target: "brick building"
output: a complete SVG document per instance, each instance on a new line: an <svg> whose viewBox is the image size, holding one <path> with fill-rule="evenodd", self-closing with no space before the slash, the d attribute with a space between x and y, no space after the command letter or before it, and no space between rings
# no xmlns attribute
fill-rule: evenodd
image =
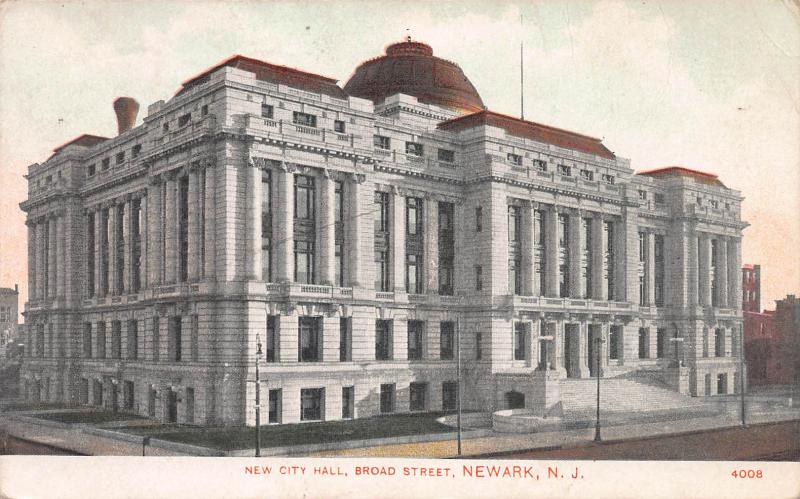
<svg viewBox="0 0 800 499"><path fill-rule="evenodd" d="M60 147L45 162L28 167L29 197L21 206L27 214L30 297L24 312L29 348L24 364L22 387L27 397L119 408L169 421L252 425L254 409L254 361L258 342L263 343L262 400L268 401L270 422L292 422L454 408L461 377L465 408L488 410L522 406L542 412L558 403L558 379L597 376L596 358L605 377L646 369L692 396L735 391L741 328L741 196L712 175L676 166L637 173L598 139L486 110L478 93L456 64L436 57L428 45L409 41L388 46L386 55L362 63L342 88L333 79L237 55L187 81L173 98L150 105L141 125L132 128L132 101L119 101L120 134L113 138L84 135ZM459 353L465 368L455 372Z"/></svg>
<svg viewBox="0 0 800 499"><path fill-rule="evenodd" d="M16 284L13 288L0 288L0 357L4 356L8 345L11 342L16 341L17 337L19 307L19 294L18 287Z"/></svg>

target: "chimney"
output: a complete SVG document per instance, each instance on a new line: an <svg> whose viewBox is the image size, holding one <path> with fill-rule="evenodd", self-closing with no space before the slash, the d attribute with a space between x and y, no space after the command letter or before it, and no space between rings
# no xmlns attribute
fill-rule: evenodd
<svg viewBox="0 0 800 499"><path fill-rule="evenodd" d="M118 127L118 134L120 135L129 130L132 129L135 123L139 108L138 102L134 99L130 97L119 97L112 103L117 117Z"/></svg>
<svg viewBox="0 0 800 499"><path fill-rule="evenodd" d="M14 288L16 293L18 293L18 285L19 284L15 283Z"/></svg>

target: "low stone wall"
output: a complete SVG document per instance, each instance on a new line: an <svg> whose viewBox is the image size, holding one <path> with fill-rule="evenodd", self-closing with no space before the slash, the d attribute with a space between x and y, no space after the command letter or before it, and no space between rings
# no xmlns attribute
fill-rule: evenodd
<svg viewBox="0 0 800 499"><path fill-rule="evenodd" d="M492 414L492 427L494 431L504 433L531 433L547 431L554 431L562 428L562 418L554 417L545 418L534 415L534 411L530 409L511 409L498 411Z"/></svg>

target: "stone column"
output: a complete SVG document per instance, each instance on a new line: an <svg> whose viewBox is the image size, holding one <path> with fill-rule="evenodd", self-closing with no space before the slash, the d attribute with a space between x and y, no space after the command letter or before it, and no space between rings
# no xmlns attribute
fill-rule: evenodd
<svg viewBox="0 0 800 499"><path fill-rule="evenodd" d="M732 237L728 239L728 300L730 308L741 309L742 303L742 299L741 254L740 239Z"/></svg>
<svg viewBox="0 0 800 499"><path fill-rule="evenodd" d="M546 261L546 286L547 296L557 297L559 295L558 282L559 271L558 264L559 239L558 234L558 218L559 208L552 205L551 209L545 212L545 217L546 245L544 257Z"/></svg>
<svg viewBox="0 0 800 499"><path fill-rule="evenodd" d="M165 205L165 232L162 237L164 238L164 284L173 284L177 283L179 265L178 256L178 239L177 235L178 211L177 181L174 172L169 173L166 180Z"/></svg>
<svg viewBox="0 0 800 499"><path fill-rule="evenodd" d="M534 258L535 226L534 217L535 203L530 202L522 208L522 289L524 294L532 296L538 294L535 287Z"/></svg>
<svg viewBox="0 0 800 499"><path fill-rule="evenodd" d="M426 289L429 294L438 294L438 204L436 200L429 196L425 198L424 215L424 273L423 278L426 285Z"/></svg>
<svg viewBox="0 0 800 499"><path fill-rule="evenodd" d="M46 225L40 220L36 225L36 267L37 271L36 276L36 295L38 299L45 299L44 292L45 287L44 282L46 266L46 262L44 261L45 249L44 250Z"/></svg>
<svg viewBox="0 0 800 499"><path fill-rule="evenodd" d="M37 298L36 282L38 274L37 271L37 249L36 226L30 218L24 223L26 223L28 234L28 245L27 249L28 253L28 281L29 301Z"/></svg>
<svg viewBox="0 0 800 499"><path fill-rule="evenodd" d="M124 261L122 291L127 294L132 288L132 254L131 250L134 237L131 230L133 225L131 221L132 210L131 209L131 196L127 196L123 205L123 226L124 242L123 255Z"/></svg>
<svg viewBox="0 0 800 499"><path fill-rule="evenodd" d="M605 254L607 250L607 234L605 234L603 216L598 213L592 219L592 225L593 251L592 255L594 260L592 265L593 277L592 281L594 289L592 295L594 300L603 301L608 300L608 285L606 273L606 263Z"/></svg>
<svg viewBox="0 0 800 499"><path fill-rule="evenodd" d="M582 210L572 210L569 216L568 236L569 246L569 268L570 276L569 289L570 291L569 296L575 298L582 298L585 293L581 281L581 261L583 242L581 227L582 214Z"/></svg>
<svg viewBox="0 0 800 499"><path fill-rule="evenodd" d="M205 199L204 203L205 217L205 234L203 235L205 248L204 273L206 279L214 279L216 268L216 249L215 220L216 207L215 178L217 170L213 165L209 164L205 166ZM273 228L273 249L274 247L275 233Z"/></svg>
<svg viewBox="0 0 800 499"><path fill-rule="evenodd" d="M580 368L580 377L583 378L589 377L590 370L589 369L591 359L589 359L588 351L589 333L589 324L585 319L579 322L579 356L580 360L579 364Z"/></svg>
<svg viewBox="0 0 800 499"><path fill-rule="evenodd" d="M117 275L117 246L121 242L117 240L117 225L118 221L117 212L118 206L114 200L108 208L109 232L110 236L108 246L109 258L108 262L109 272L109 294L114 295L118 294L119 279Z"/></svg>
<svg viewBox="0 0 800 499"><path fill-rule="evenodd" d="M57 288L57 296L66 298L68 294L67 289L68 278L70 277L67 261L71 256L67 253L66 232L66 213L62 211L57 220L57 267L58 271Z"/></svg>
<svg viewBox="0 0 800 499"><path fill-rule="evenodd" d="M285 165L276 171L277 180L276 203L273 204L273 235L273 248L277 255L276 262L277 266L275 274L278 282L293 282L294 276L294 170Z"/></svg>
<svg viewBox="0 0 800 499"><path fill-rule="evenodd" d="M718 237L718 252L716 276L717 280L718 306L721 308L728 308L729 305L728 300L728 249L729 239L726 237Z"/></svg>
<svg viewBox="0 0 800 499"><path fill-rule="evenodd" d="M147 188L146 219L146 224L145 235L147 252L146 263L147 287L151 288L160 282L161 255L161 228L163 215L160 211L162 200L162 189L159 177L152 177Z"/></svg>
<svg viewBox="0 0 800 499"><path fill-rule="evenodd" d="M646 252L645 259L645 284L647 291L647 305L655 305L655 234L649 231L645 233Z"/></svg>
<svg viewBox="0 0 800 499"><path fill-rule="evenodd" d="M188 244L188 278L189 282L198 282L200 274L200 248L202 235L199 233L200 225L200 211L202 207L199 196L199 177L197 165L193 165L189 172L188 191ZM259 198L258 209L258 225L257 230L260 235L261 226L260 214L260 200ZM258 241L258 255L261 256L261 243L259 236ZM261 183L260 174L257 180L260 189ZM252 167L250 168L261 174L259 169Z"/></svg>
<svg viewBox="0 0 800 499"><path fill-rule="evenodd" d="M710 241L710 237L706 234L699 234L699 242L700 246L698 251L699 263L698 267L699 271L698 279L699 281L699 297L698 304L704 306L708 306L711 304L710 267L711 260Z"/></svg>
<svg viewBox="0 0 800 499"><path fill-rule="evenodd" d="M99 204L94 212L95 220L95 293L98 298L104 298L107 292L106 283L102 277L102 263L103 241L104 230L102 226L103 216L103 210Z"/></svg>
<svg viewBox="0 0 800 499"><path fill-rule="evenodd" d="M47 255L48 259L48 296L52 298L57 295L57 279L59 270L57 267L57 242L56 219L53 215L48 220L47 226L48 234L48 251Z"/></svg>
<svg viewBox="0 0 800 499"><path fill-rule="evenodd" d="M317 238L319 250L318 255L319 282L323 285L338 285L335 280L335 181L328 175L331 173L327 170L325 176L320 179L319 214L317 218ZM349 223L344 224L344 230L352 231L351 225L357 221L346 217L343 212L342 218ZM353 244L358 242L348 237L346 241ZM342 254L342 259L346 258L346 254Z"/></svg>
<svg viewBox="0 0 800 499"><path fill-rule="evenodd" d="M406 253L405 240L406 232L405 209L405 197L400 194L397 189L393 189L391 197L391 213L392 217L391 238L391 258L393 263L392 282L395 293L405 293L405 263Z"/></svg>
<svg viewBox="0 0 800 499"><path fill-rule="evenodd" d="M346 185L349 190L350 201L346 217L349 222L350 230L350 245L345 244L346 252L350 254L349 269L349 282L351 287L367 287L364 277L365 258L364 251L364 247L362 242L363 236L363 227L366 217L359 216L364 213L362 205L364 193L364 189L363 184L365 179L364 175L358 174L353 177L353 182ZM372 207L370 196L370 202L369 206ZM370 219L368 223L372 223Z"/></svg>
<svg viewBox="0 0 800 499"><path fill-rule="evenodd" d="M246 232L246 239L245 256L246 268L245 272L247 280L263 280L262 273L262 229L261 225L262 203L262 170L250 161L245 167L247 171L246 179L247 183L247 211L245 228Z"/></svg>

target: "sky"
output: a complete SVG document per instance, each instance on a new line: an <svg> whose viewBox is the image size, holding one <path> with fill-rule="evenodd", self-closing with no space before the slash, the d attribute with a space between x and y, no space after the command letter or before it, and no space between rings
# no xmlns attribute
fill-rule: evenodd
<svg viewBox="0 0 800 499"><path fill-rule="evenodd" d="M149 104L171 97L183 81L231 55L240 54L337 78L343 86L359 62L382 54L385 46L409 35L432 46L436 55L459 63L491 110L516 115L520 114L519 43L524 43L525 118L599 137L619 156L630 158L635 171L676 164L718 174L723 183L744 195L742 218L751 224L745 231L742 262L762 265L762 308L774 308L774 300L800 291L800 9L792 0L663 1L609 1L423 2L407 0L400 2L73 2L21 1L0 3L0 232L0 286L21 285L20 309L27 298L27 233L19 203L28 196L24 175L29 164L44 161L55 147L83 133L114 137L117 127L111 103L119 95L133 96L141 103L138 125Z"/></svg>

